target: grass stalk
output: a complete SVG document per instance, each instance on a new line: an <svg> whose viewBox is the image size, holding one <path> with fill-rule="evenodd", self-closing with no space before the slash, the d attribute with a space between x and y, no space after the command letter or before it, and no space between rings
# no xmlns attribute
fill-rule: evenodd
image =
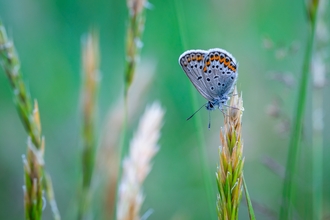
<svg viewBox="0 0 330 220"><path fill-rule="evenodd" d="M202 172L204 187L206 192L206 196L209 210L209 218L213 219L215 218L214 211L214 198L212 190L212 184L211 180L213 179L209 170L207 154L205 144L205 140L203 132L203 126L201 122L201 118L199 115L195 115L195 124L194 124L197 131L197 135L198 149L202 168ZM187 43L188 38L186 34L186 30L183 29L186 27L186 22L185 20L183 7L181 1L174 1L179 27L181 38L181 43L183 46L184 50L188 50ZM196 93L195 88L191 86L190 94L191 94L192 105L194 109L198 108Z"/></svg>
<svg viewBox="0 0 330 220"><path fill-rule="evenodd" d="M125 72L124 77L125 75L125 97L127 96L128 90L132 83L135 73L136 66L139 59L139 54L140 50L143 44L141 39L144 30L145 18L145 6L147 2L144 0L127 0L127 5L129 12L128 24L126 38L126 55Z"/></svg>
<svg viewBox="0 0 330 220"><path fill-rule="evenodd" d="M209 171L210 169L208 163L207 151L205 145L205 140L202 128L206 127L205 123L204 126L201 121L202 121L200 116L196 115L195 123L194 124L197 131L198 154L200 158L201 164L203 181L204 187L206 191L206 196L208 205L209 213L209 218L213 219L215 218L214 211L214 199L213 186L211 180L213 179L210 172ZM191 85L191 90L192 102L195 110L196 108L197 110L198 103L197 105L197 100L195 88Z"/></svg>
<svg viewBox="0 0 330 220"><path fill-rule="evenodd" d="M324 171L323 164L324 160L323 157L324 151L323 147L324 143L324 106L325 98L324 89L327 83L326 80L326 75L329 69L329 66L327 61L329 48L329 20L326 18L329 1L325 0L319 0L318 17L316 24L315 43L315 50L313 55L311 68L313 79L313 93L312 97L313 127L313 146L312 150L313 158L312 180L313 202L313 219L322 219L324 214L323 208L323 201L324 195L323 187Z"/></svg>
<svg viewBox="0 0 330 220"><path fill-rule="evenodd" d="M151 160L158 151L159 149L157 143L160 137L160 129L162 125L162 120L164 112L159 103L155 102L149 107L146 110L140 121L136 134L130 144L129 155L123 160L123 174L119 185L116 218L118 220L134 220L141 219L140 211L144 198L142 189L142 185L146 177L152 169Z"/></svg>
<svg viewBox="0 0 330 220"><path fill-rule="evenodd" d="M127 0L126 2L129 13L126 37L125 69L124 72L124 108L125 114L123 127L119 147L119 152L120 164L125 154L128 150L128 147L126 143L128 124L128 91L133 81L135 74L137 64L139 60L140 50L143 45L142 40L142 36L144 31L145 17L145 7L147 4L147 0ZM122 174L122 168L120 165L118 174L119 178ZM117 183L117 190L119 186Z"/></svg>
<svg viewBox="0 0 330 220"><path fill-rule="evenodd" d="M83 141L82 164L82 188L80 194L78 215L78 219L85 219L90 207L91 185L95 162L96 141L95 128L96 107L98 88L99 90L99 44L98 35L95 31L91 31L87 36L83 43L82 50L83 81L82 98L82 137Z"/></svg>
<svg viewBox="0 0 330 220"><path fill-rule="evenodd" d="M243 101L242 96L237 95L232 97L230 105L225 112L224 126L220 132L220 137L221 145L219 148L219 164L216 175L218 190L217 208L218 212L218 219L220 220L238 219L238 211L242 194L243 180L243 168L244 164L243 149L243 142L241 136L241 131L243 108ZM235 95L237 92L235 88Z"/></svg>
<svg viewBox="0 0 330 220"><path fill-rule="evenodd" d="M124 110L123 97L118 96L118 100L114 102L107 115L105 121L105 126L103 129L103 133L100 145L100 150L98 150L97 157L98 168L95 177L97 179L96 184L102 179L106 182L106 201L105 203L107 219L111 216L115 219L115 202L117 194L116 191L118 186L119 158L119 143L123 129L125 113ZM148 92L149 86L153 78L156 65L153 61L143 63L140 67L129 91L128 102L130 104L128 114L128 121L136 115L138 107L143 103L144 95Z"/></svg>
<svg viewBox="0 0 330 220"><path fill-rule="evenodd" d="M121 139L120 150L120 161L122 161L124 155L127 151L126 142L125 144L127 134L128 114L128 91L133 81L136 69L137 64L139 60L140 50L143 44L141 39L143 34L145 21L145 5L148 3L144 0L127 0L127 6L129 13L128 23L126 37L126 54L124 76L124 108L125 114L123 130ZM120 167L119 176L121 175L121 169Z"/></svg>
<svg viewBox="0 0 330 220"><path fill-rule="evenodd" d="M313 219L322 219L322 214L323 206L322 202L323 198L323 133L323 129L317 125L322 119L316 117L323 117L322 107L323 99L322 90L317 91L313 91L313 136L312 161L313 159L312 165L313 169L312 170L312 186L313 196L312 201L313 199L312 205L313 209ZM318 116L315 114L319 114Z"/></svg>
<svg viewBox="0 0 330 220"><path fill-rule="evenodd" d="M296 171L297 160L300 149L300 144L302 128L307 98L307 93L309 78L311 60L316 26L318 4L318 0L310 0L307 9L309 17L310 25L310 29L308 33L308 38L306 44L306 48L300 82L299 85L298 97L295 112L296 114L293 120L292 132L290 142L287 159L283 190L282 195L282 201L280 211L280 219L290 219L291 208L293 201L292 195L293 197L294 184L293 177Z"/></svg>
<svg viewBox="0 0 330 220"><path fill-rule="evenodd" d="M43 206L45 203L43 200L43 193L45 189L48 192L53 192L52 185L50 182L50 178L46 179L45 175L43 156L44 158L45 140L41 132L41 125L38 104L36 100L34 103L34 108L28 91L25 86L20 68L20 63L13 41L9 40L5 29L0 20L0 58L2 66L7 76L13 90L14 98L14 102L17 108L19 116L28 135L27 150L27 154L23 158L24 173L25 185L23 186L24 194L25 218L28 219L41 219L42 217ZM48 198L52 207L54 219L60 219L60 217L54 196L52 193L52 198Z"/></svg>

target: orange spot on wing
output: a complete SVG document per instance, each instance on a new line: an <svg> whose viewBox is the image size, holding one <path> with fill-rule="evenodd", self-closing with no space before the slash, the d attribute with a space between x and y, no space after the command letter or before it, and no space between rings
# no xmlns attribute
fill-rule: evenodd
<svg viewBox="0 0 330 220"><path fill-rule="evenodd" d="M236 70L236 68L230 64L229 63L228 68L235 72Z"/></svg>

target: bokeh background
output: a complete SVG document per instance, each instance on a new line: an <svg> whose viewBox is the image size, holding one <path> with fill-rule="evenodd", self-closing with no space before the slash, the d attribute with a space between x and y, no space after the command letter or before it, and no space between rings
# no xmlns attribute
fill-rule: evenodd
<svg viewBox="0 0 330 220"><path fill-rule="evenodd" d="M218 161L219 130L223 122L221 111L212 112L212 128L207 130L208 114L204 109L189 121L185 120L205 101L193 87L178 64L178 58L186 49L207 49L217 47L224 48L234 55L239 64L238 90L243 92L245 110L243 117L243 132L245 161L244 174L258 219L276 219L280 208L283 176L289 142L291 121L295 114L295 108L308 28L304 1L268 0L262 1L252 0L242 1L210 0L170 1L152 0L146 14L146 21L139 67L144 66L153 72L153 78L137 107L129 125L129 139L136 128L140 116L148 103L158 100L166 110L160 143L161 149L155 158L153 168L144 185L146 197L141 213L151 208L154 212L148 219L207 219L216 216L216 184L215 174ZM21 62L22 73L32 97L38 99L43 132L46 138L46 150L45 154L46 168L52 176L57 203L63 219L74 219L77 194L81 179L81 121L80 100L81 78L81 37L92 27L99 28L101 63L100 68L102 76L99 89L97 130L99 139L113 134L104 131L108 113L123 95L123 78L125 55L125 41L128 13L125 1L109 0L85 0L81 1L51 0L42 1L20 0L0 0L0 17L15 43ZM21 155L25 154L27 137L14 106L11 87L2 68L0 74L0 219L20 219L24 218L23 193L23 168ZM299 154L298 170L295 179L295 216L299 219L312 219L311 209L312 187L312 165L311 161L313 142L312 117L313 109L312 100L313 88L311 83L303 132L302 150ZM328 160L330 140L329 116L330 102L327 96L330 92L328 85L323 89L324 99L323 137L324 155L323 177L324 198L324 216L329 215L329 171L330 165ZM203 131L210 175L214 184L214 212L210 216L203 179L197 138L199 130ZM104 218L107 207L101 198L96 198L96 218ZM249 219L244 196L240 208L240 219ZM51 219L50 209L47 205L44 219ZM199 104L193 104L194 96ZM281 115L273 117L278 110ZM204 128L196 128L200 123Z"/></svg>

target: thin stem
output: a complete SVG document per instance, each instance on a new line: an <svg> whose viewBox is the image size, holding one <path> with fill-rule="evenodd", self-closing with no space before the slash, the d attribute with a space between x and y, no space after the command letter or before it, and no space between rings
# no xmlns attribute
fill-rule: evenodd
<svg viewBox="0 0 330 220"><path fill-rule="evenodd" d="M297 104L295 109L296 115L293 122L292 131L286 167L282 197L282 202L280 212L280 219L290 219L290 214L292 203L293 186L294 186L293 176L296 172L296 168L298 155L300 151L300 142L306 104L307 92L309 78L309 74L314 40L316 25L316 11L318 5L318 1L313 1L311 7L313 8L309 10L311 30L308 35L308 36L302 71L301 79L299 87Z"/></svg>
<svg viewBox="0 0 330 220"><path fill-rule="evenodd" d="M203 133L203 127L206 128L206 124L203 125L201 121L201 117L197 114L194 125L197 131L197 138L198 146L197 146L200 157L201 164L202 168L202 173L204 186L206 191L207 200L210 218L210 219L214 219L215 218L214 205L215 194L212 189L213 189L213 185L212 183L213 177L209 171L208 159L206 150L207 148L205 145L205 139ZM193 105L194 108L198 107L196 94L193 87L191 87L191 97Z"/></svg>
<svg viewBox="0 0 330 220"><path fill-rule="evenodd" d="M127 6L129 14L127 29L126 34L126 45L124 79L124 109L125 113L124 118L124 125L122 130L120 143L119 146L119 168L118 177L120 180L122 173L122 163L124 156L128 150L128 145L126 140L128 131L128 95L129 89L133 81L135 75L136 69L140 54L140 50L142 47L142 41L141 39L144 31L145 17L145 8L146 0L127 0ZM119 188L119 182L117 182L117 193ZM116 212L117 208L115 206L114 216L116 216ZM116 202L118 199L118 195L116 195ZM117 206L117 201L115 205Z"/></svg>
<svg viewBox="0 0 330 220"><path fill-rule="evenodd" d="M197 131L197 135L198 149L200 157L202 169L202 173L204 185L206 192L208 206L209 212L209 218L214 219L216 218L214 210L214 200L215 196L212 190L212 177L209 171L210 170L207 162L208 160L206 152L205 141L203 133L203 127L200 116L196 115L195 123L195 127ZM184 12L183 7L181 1L174 1L178 21L182 44L184 49L187 49L187 45L186 40L189 39L185 36L186 30L184 29L186 23L184 17ZM193 105L193 108L197 109L198 107L196 93L193 87L189 87L191 88L190 92Z"/></svg>
<svg viewBox="0 0 330 220"><path fill-rule="evenodd" d="M124 156L128 150L128 145L126 140L128 135L128 115L127 96L125 96L124 99L124 120L119 143L119 164L118 179L120 179L122 175L123 171L122 162L124 158ZM116 192L117 192L116 197L116 201L113 214L114 214L113 218L116 219L117 213L117 209L119 196L118 192L119 192L120 181L117 181Z"/></svg>
<svg viewBox="0 0 330 220"><path fill-rule="evenodd" d="M315 39L315 49L312 61L313 88L312 104L313 134L313 140L312 155L313 153L312 161L312 186L313 196L312 198L313 202L312 206L313 214L313 219L323 219L323 180L324 170L323 166L324 158L324 121L324 103L326 98L324 89L326 85L326 75L329 69L328 61L329 41L328 37L324 38L322 33L329 31L329 19L326 18L329 1L325 0L320 0L317 15Z"/></svg>
<svg viewBox="0 0 330 220"><path fill-rule="evenodd" d="M322 219L322 200L323 184L322 186L323 178L323 133L322 135L323 130L317 128L313 124L313 149L312 147L313 159L312 181L313 187L312 186L313 194L313 219ZM313 91L313 119L314 124L319 122L323 119L318 119L315 117L323 117L323 112L318 111L322 111L323 95L322 96L323 90ZM315 115L318 114L318 116Z"/></svg>

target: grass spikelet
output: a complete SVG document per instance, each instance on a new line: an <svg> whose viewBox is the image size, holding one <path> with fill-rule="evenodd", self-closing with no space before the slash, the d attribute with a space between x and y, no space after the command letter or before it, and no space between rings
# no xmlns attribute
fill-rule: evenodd
<svg viewBox="0 0 330 220"><path fill-rule="evenodd" d="M23 157L24 174L25 184L23 187L24 195L25 217L27 219L42 219L43 204L45 204L43 200L43 193L45 188L51 190L53 189L46 186L51 186L50 179L51 178L45 179L44 162L43 158L45 146L45 140L41 132L41 124L38 105L37 101L34 102L34 108L28 91L25 86L20 68L20 63L13 41L9 40L5 29L0 20L0 58L2 66L7 76L13 91L14 97L14 101L18 110L18 112L25 129L29 135L27 145L27 155ZM54 196L50 200L51 202L53 213L55 219L61 219L55 201Z"/></svg>
<svg viewBox="0 0 330 220"><path fill-rule="evenodd" d="M102 182L106 183L106 192L102 195L106 195L105 204L107 215L113 217L116 203L116 192L118 184L120 153L118 147L120 142L121 132L123 129L125 119L124 100L122 96L118 96L117 100L109 110L105 120L105 125L103 129L102 136L100 143L100 149L97 154L97 172L95 176L97 186L99 189ZM145 98L145 93L149 91L149 87L152 81L156 66L154 62L149 61L147 62L142 62L140 66L138 67L136 72L137 76L133 82L128 94L127 100L130 105L130 107L127 112L127 118L128 122L135 117L138 109Z"/></svg>
<svg viewBox="0 0 330 220"><path fill-rule="evenodd" d="M84 219L88 213L91 193L91 184L93 175L95 160L96 139L95 134L95 121L96 103L99 84L99 49L98 36L95 31L89 33L86 37L83 42L82 49L82 64L83 68L82 72L83 76L82 101L82 134L83 144L82 163L82 172L83 176L82 183L82 188L79 201L80 202L78 214L78 219Z"/></svg>
<svg viewBox="0 0 330 220"><path fill-rule="evenodd" d="M145 19L145 15L144 11L146 2L145 0L127 0L127 6L129 11L129 15L127 31L126 40L126 55L125 80L125 98L127 94L129 87L130 87L134 77L136 65L139 59L139 51L143 44L141 39L144 29Z"/></svg>
<svg viewBox="0 0 330 220"><path fill-rule="evenodd" d="M164 112L159 103L155 102L149 107L147 109L140 121L136 134L130 144L129 154L123 161L123 172L119 187L117 210L117 220L131 220L140 219L139 212L144 199L142 188L142 185L151 168L151 159L156 154L159 149L157 143L160 137L160 129L162 125L162 120Z"/></svg>
<svg viewBox="0 0 330 220"><path fill-rule="evenodd" d="M234 95L231 100L230 105L224 113L225 115L224 126L220 132L220 139L221 145L219 149L219 153L220 163L216 175L217 179L218 191L217 207L218 213L218 219L238 219L238 210L242 194L243 172L244 159L243 154L243 145L241 137L241 129L243 109L243 101L241 95ZM237 94L236 88L234 94Z"/></svg>

